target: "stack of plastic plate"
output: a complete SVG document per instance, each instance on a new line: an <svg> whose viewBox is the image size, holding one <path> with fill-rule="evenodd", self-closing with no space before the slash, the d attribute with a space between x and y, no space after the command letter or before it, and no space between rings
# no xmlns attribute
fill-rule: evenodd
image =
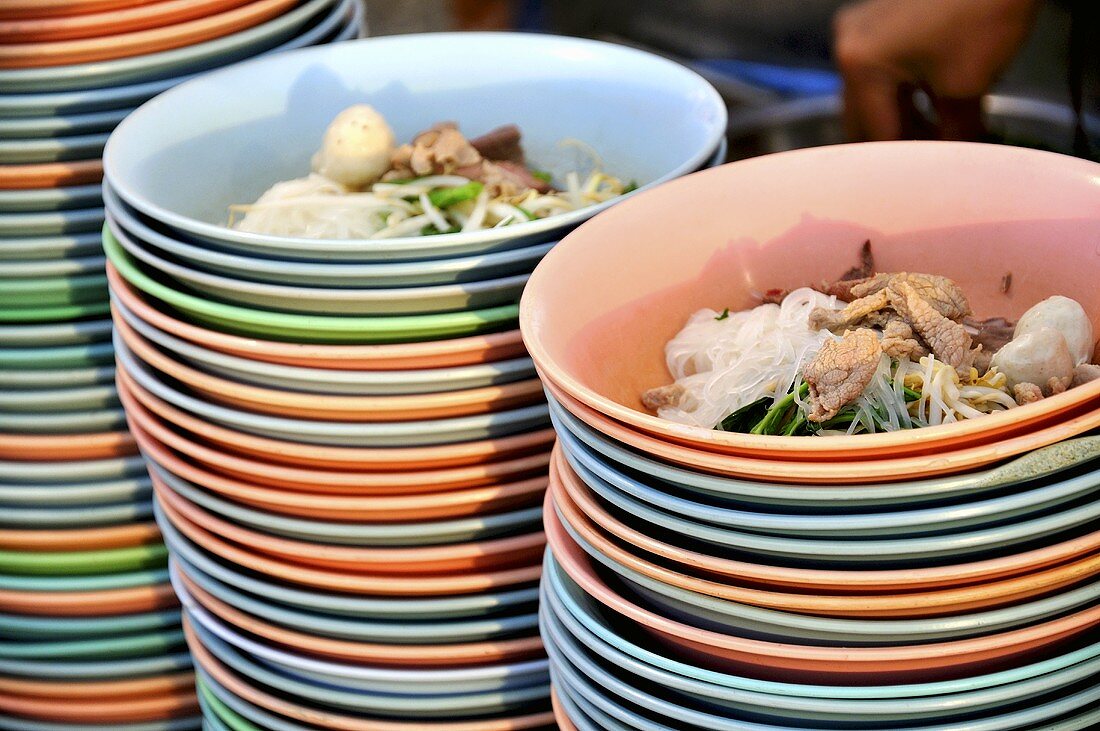
<svg viewBox="0 0 1100 731"><path fill-rule="evenodd" d="M509 122L519 123L529 155L540 168L562 138L580 137L602 153L607 170L649 184L718 163L723 153L724 107L716 92L692 72L653 56L605 44L553 37L473 34L374 39L255 60L176 88L131 115L116 131L105 152L107 220L104 236L114 316L119 389L133 434L147 461L198 676L205 718L213 728L484 730L534 728L552 724L547 663L537 629L537 587L545 541L541 517L553 436L545 397L517 330L518 299L531 270L565 232L596 209L484 231L378 240L299 240L243 233L224 226L230 204L253 199L274 182L303 175L327 125L343 107L366 102L381 111L404 140L441 119L456 119L471 133Z"/></svg>
<svg viewBox="0 0 1100 731"><path fill-rule="evenodd" d="M196 74L257 55L352 38L360 32L359 5L352 0L163 0L143 3L114 0L94 3L51 0L13 0L5 2L0 27L0 240L4 258L24 260L22 277L35 279L18 285L5 281L4 295L19 297L20 320L6 310L5 321L43 321L105 314L101 271L94 261L98 249L96 235L104 219L99 184L102 175L101 154L111 130L140 103Z"/></svg>
<svg viewBox="0 0 1100 731"><path fill-rule="evenodd" d="M60 436L11 436L0 437L0 689L0 726L13 729L197 729L198 707L176 599L168 582L167 555L153 519L150 501L151 485L131 440L124 434ZM76 351L83 346L56 346Z"/></svg>
<svg viewBox="0 0 1100 731"><path fill-rule="evenodd" d="M153 520L150 483L126 426L115 386L107 287L100 233L104 219L101 154L111 130L137 105L186 78L248 57L358 36L361 8L354 0L166 0L140 3L123 0L5 0L0 5L0 314L0 570L1 713L4 728L195 728L200 724L180 620L168 579L166 553Z"/></svg>
<svg viewBox="0 0 1100 731"><path fill-rule="evenodd" d="M576 729L716 729L867 728L961 730L1094 728L1100 719L1100 435L1100 381L996 415L910 431L846 436L782 437L720 432L663 421L643 410L640 394L669 380L663 346L697 309L749 308L760 291L834 279L870 238L879 271L922 271L950 276L966 291L978 316L1017 316L1032 304L1055 293L1076 298L1099 324L1100 300L1093 283L1098 267L1097 166L1073 158L1006 147L941 143L900 143L822 148L743 161L675 181L602 214L567 237L535 271L524 297L521 319L524 338L549 394L559 441L553 459L545 520L549 546L540 613L561 722ZM683 227L673 211L696 210L695 226ZM1007 271L1014 274L1010 296L997 284ZM1041 270L1030 263L1038 250L1045 251Z"/></svg>

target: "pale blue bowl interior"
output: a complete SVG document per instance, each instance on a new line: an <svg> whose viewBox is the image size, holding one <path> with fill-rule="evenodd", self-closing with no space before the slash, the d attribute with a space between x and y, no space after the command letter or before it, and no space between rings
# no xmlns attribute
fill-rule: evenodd
<svg viewBox="0 0 1100 731"><path fill-rule="evenodd" d="M144 105L117 128L106 151L107 176L126 202L174 226L183 219L220 225L226 221L228 204L253 201L275 181L303 176L329 122L351 104L369 103L382 112L403 142L437 121L455 120L472 136L509 122L521 126L530 163L539 168L568 169L575 154L558 147L563 138L577 138L597 149L608 172L643 183L696 169L711 154L724 132L725 112L712 88L686 68L630 49L583 40L519 34L438 34L365 40L283 54L237 65L184 84Z"/></svg>

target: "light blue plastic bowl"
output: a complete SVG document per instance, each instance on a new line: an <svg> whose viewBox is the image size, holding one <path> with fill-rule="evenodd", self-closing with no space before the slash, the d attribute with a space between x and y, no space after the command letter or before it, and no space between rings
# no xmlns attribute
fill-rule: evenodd
<svg viewBox="0 0 1100 731"><path fill-rule="evenodd" d="M596 432L571 415L547 393L552 419L561 439L569 441L571 451L583 455L582 450L571 446L578 441L591 453L606 463L628 468L655 480L656 484L672 491L696 492L733 502L757 506L772 506L791 512L851 511L858 508L869 509L918 505L974 498L980 493L1006 488L1028 482L1046 480L1057 474L1100 457L1100 436L1088 436L1067 440L1029 453L990 469L931 479L850 486L816 486L801 488L796 485L782 485L710 475L664 463L630 449Z"/></svg>
<svg viewBox="0 0 1100 731"><path fill-rule="evenodd" d="M928 533L954 533L986 524L1019 519L1025 516L1053 509L1069 501L1081 499L1100 488L1100 472L1085 467L1053 477L1047 482L1029 484L1030 489L990 498L977 493L977 500L911 510L871 512L857 509L841 514L802 514L786 512L755 512L693 500L690 495L682 496L655 481L652 485L640 475L631 475L612 463L597 458L569 433L560 436L566 458L585 482L604 491L620 492L652 509L684 519L732 529L778 536L803 537L861 538L911 536Z"/></svg>
<svg viewBox="0 0 1100 731"><path fill-rule="evenodd" d="M623 179L636 179L646 188L697 169L713 156L725 132L726 108L718 93L700 76L672 62L622 46L572 38L508 33L465 33L382 37L256 59L185 83L137 110L115 130L105 152L105 175L123 203L195 240L213 242L223 248L282 258L355 259L362 262L430 259L484 253L553 239L612 203L501 229L447 235L367 241L308 240L257 235L224 228L228 205L254 200L274 182L304 175L317 142L334 116L348 105L367 102L381 111L402 141L440 119L455 119L472 135L510 121L520 126L531 163L548 170L574 166L557 143L566 138L579 138L598 150L606 170Z"/></svg>

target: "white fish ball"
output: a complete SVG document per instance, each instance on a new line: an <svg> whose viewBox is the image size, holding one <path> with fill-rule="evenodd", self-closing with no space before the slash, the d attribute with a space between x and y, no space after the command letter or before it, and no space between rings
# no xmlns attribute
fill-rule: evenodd
<svg viewBox="0 0 1100 731"><path fill-rule="evenodd" d="M1047 385L1051 378L1061 379L1067 387L1073 378L1075 363L1065 337L1057 330L1050 328L1039 328L1014 338L992 357L992 365L1005 375L1010 388L1020 383L1033 383L1049 393Z"/></svg>
<svg viewBox="0 0 1100 731"><path fill-rule="evenodd" d="M1082 306L1075 300L1062 296L1052 296L1034 305L1023 314L1017 324L1014 333L1015 338L1046 328L1055 330L1063 335L1076 365L1088 362L1091 356L1093 347L1093 331L1090 319Z"/></svg>

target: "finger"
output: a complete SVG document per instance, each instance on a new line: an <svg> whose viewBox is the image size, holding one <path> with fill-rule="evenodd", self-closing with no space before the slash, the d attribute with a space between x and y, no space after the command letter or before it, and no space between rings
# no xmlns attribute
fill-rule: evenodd
<svg viewBox="0 0 1100 731"><path fill-rule="evenodd" d="M980 98L955 99L933 96L932 102L938 118L939 138L945 140L962 140L966 141L981 140L985 135Z"/></svg>
<svg viewBox="0 0 1100 731"><path fill-rule="evenodd" d="M901 110L899 104L899 82L880 72L862 71L857 73L846 73L844 77L844 120L846 134L851 141L872 141L901 139L903 130Z"/></svg>

